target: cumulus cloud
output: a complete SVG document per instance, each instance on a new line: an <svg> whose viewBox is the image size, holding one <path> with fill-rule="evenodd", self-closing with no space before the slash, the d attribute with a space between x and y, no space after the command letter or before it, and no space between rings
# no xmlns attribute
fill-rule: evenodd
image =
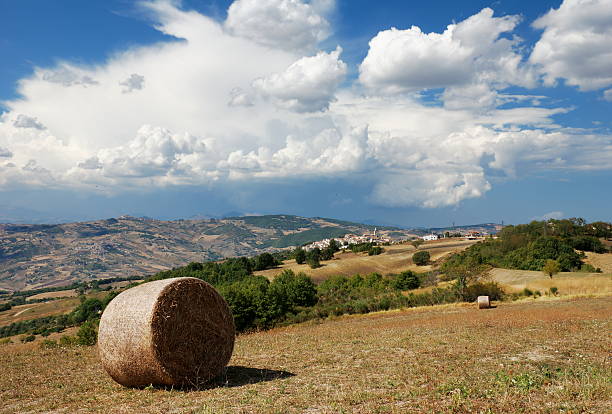
<svg viewBox="0 0 612 414"><path fill-rule="evenodd" d="M371 91L377 93L393 93L436 88L463 87L472 84L484 84L502 87L510 85L534 86L535 78L530 68L522 63L522 56L517 52L518 40L501 37L502 34L511 32L519 22L518 16L493 17L493 10L486 8L477 14L457 24L450 24L443 33L423 33L419 27L414 26L406 30L391 29L379 32L370 42L368 54L360 66L360 81Z"/></svg>
<svg viewBox="0 0 612 414"><path fill-rule="evenodd" d="M9 111L0 116L0 188L37 186L81 188L85 192L101 187L113 191L153 190L165 186L222 184L256 179L262 182L290 177L298 182L324 177L355 178L371 186L370 202L396 206L413 205L428 207L448 206L485 194L494 184L491 176L507 179L554 169L609 169L612 156L612 137L564 128L556 124L553 117L570 109L532 106L540 97L509 96L499 90L507 84L529 85L533 78L515 50L517 40L508 39L519 18L512 16L494 17L488 8L440 34L424 34L416 29L382 32L372 40L369 53L361 68L360 81L383 93L362 95L359 85L345 85L347 66L340 58L341 51L310 51L330 28L323 16L333 8L333 1L237 1L230 7L228 21L220 23L197 12L182 10L170 1L145 3L157 20L156 29L182 40L129 49L96 66L84 67L64 62L53 68L38 68L33 75L18 82L20 98L6 103ZM442 86L444 106L425 106L415 96L386 93ZM458 75L434 63L450 51L455 52ZM408 75L425 62L431 63L432 77L418 82ZM260 33L254 28L275 12L283 17ZM417 54L417 60L404 57L404 45ZM517 104L511 109L499 106L510 100ZM46 73L64 73L50 82ZM274 44L269 31L274 30L279 40ZM298 56L291 41L305 52ZM294 29L305 38L288 36ZM129 88L138 93L121 93Z"/></svg>
<svg viewBox="0 0 612 414"><path fill-rule="evenodd" d="M14 121L13 120L13 125L18 128L32 128L41 130L46 128L39 122L38 122L36 118L27 116L20 113Z"/></svg>
<svg viewBox="0 0 612 414"><path fill-rule="evenodd" d="M531 62L540 66L540 70L544 75L545 84L552 87L558 79L564 79L568 85L576 86L583 90L593 90L612 85L612 10L612 0L564 0L558 9L552 9L546 14L534 22L533 27L544 30L540 40L536 44L530 57Z"/></svg>
<svg viewBox="0 0 612 414"><path fill-rule="evenodd" d="M269 47L278 48L292 52L313 50L318 43L330 36L330 25L325 16L334 6L334 2L330 0L309 3L299 0L235 0L229 8L225 26L230 32Z"/></svg>
<svg viewBox="0 0 612 414"><path fill-rule="evenodd" d="M118 84L123 87L122 93L129 93L135 90L139 90L143 89L144 85L144 80L145 80L144 76L133 73L126 79Z"/></svg>
<svg viewBox="0 0 612 414"><path fill-rule="evenodd" d="M13 155L13 153L7 149L5 148L0 147L0 158L11 158Z"/></svg>
<svg viewBox="0 0 612 414"><path fill-rule="evenodd" d="M302 58L293 63L283 72L273 74L253 81L253 87L263 95L272 98L281 106L299 112L313 112L326 110L334 99L336 90L345 77L347 69L347 65L338 58L342 50L338 48L330 53L320 52L315 56Z"/></svg>
<svg viewBox="0 0 612 414"><path fill-rule="evenodd" d="M39 74L44 81L60 84L64 86L69 86L80 85L85 87L88 86L97 85L98 82L87 75L80 73L83 71L68 65L63 65L54 70L48 70Z"/></svg>

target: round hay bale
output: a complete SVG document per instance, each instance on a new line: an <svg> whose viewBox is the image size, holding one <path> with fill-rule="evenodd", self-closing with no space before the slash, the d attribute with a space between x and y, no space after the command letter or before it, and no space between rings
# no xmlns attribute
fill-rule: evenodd
<svg viewBox="0 0 612 414"><path fill-rule="evenodd" d="M122 292L109 303L100 320L98 342L99 354L103 367L113 379L124 386L139 387L150 385L183 386L197 385L218 376L230 360L234 348L235 330L232 314L226 302L212 286L202 280L194 278L173 278L146 283Z"/></svg>
<svg viewBox="0 0 612 414"><path fill-rule="evenodd" d="M486 309L490 308L490 300L489 296L478 296L477 300L478 308L479 309Z"/></svg>

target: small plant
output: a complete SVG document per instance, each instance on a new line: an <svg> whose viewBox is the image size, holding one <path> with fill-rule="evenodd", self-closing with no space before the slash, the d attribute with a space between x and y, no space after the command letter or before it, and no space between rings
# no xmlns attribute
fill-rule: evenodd
<svg viewBox="0 0 612 414"><path fill-rule="evenodd" d="M370 256L379 255L383 252L383 248L378 246L372 246L368 251L368 255Z"/></svg>
<svg viewBox="0 0 612 414"><path fill-rule="evenodd" d="M542 269L542 271L546 274L552 279L554 274L555 275L560 271L560 267L558 262L556 260L548 259Z"/></svg>
<svg viewBox="0 0 612 414"><path fill-rule="evenodd" d="M20 339L20 340L22 343L26 343L31 342L35 340L35 335L28 335L26 336L22 336Z"/></svg>
<svg viewBox="0 0 612 414"><path fill-rule="evenodd" d="M11 339L12 338L4 338L0 339L0 345L6 345L11 344L13 343Z"/></svg>
<svg viewBox="0 0 612 414"><path fill-rule="evenodd" d="M90 346L95 345L97 341L98 325L98 320L91 320L82 324L77 333L77 344L81 345Z"/></svg>
<svg viewBox="0 0 612 414"><path fill-rule="evenodd" d="M41 342L40 347L44 349L48 349L57 348L58 346L58 345L57 341L49 339L45 339Z"/></svg>
<svg viewBox="0 0 612 414"><path fill-rule="evenodd" d="M427 265L430 259L430 253L427 251L419 251L415 253L414 254L412 258L414 263L419 266Z"/></svg>
<svg viewBox="0 0 612 414"><path fill-rule="evenodd" d="M65 335L64 335L60 338L59 342L59 345L63 347L67 347L72 346L77 344L77 338L73 336Z"/></svg>
<svg viewBox="0 0 612 414"><path fill-rule="evenodd" d="M551 295L556 296L558 292L558 288L556 287L550 287L550 289L549 290Z"/></svg>

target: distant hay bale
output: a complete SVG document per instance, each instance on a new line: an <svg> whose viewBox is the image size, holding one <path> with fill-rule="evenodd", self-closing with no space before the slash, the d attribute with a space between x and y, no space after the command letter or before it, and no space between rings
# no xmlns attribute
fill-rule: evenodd
<svg viewBox="0 0 612 414"><path fill-rule="evenodd" d="M231 358L234 346L235 330L232 314L226 302L212 286L202 280L194 278L173 278L146 283L124 291L111 301L102 315L99 327L98 345L101 362L108 374L116 381L124 386L139 387L150 385L182 386L196 385L207 381L220 374Z"/></svg>
<svg viewBox="0 0 612 414"><path fill-rule="evenodd" d="M479 309L486 309L490 308L490 300L489 296L478 296L477 300L478 308Z"/></svg>

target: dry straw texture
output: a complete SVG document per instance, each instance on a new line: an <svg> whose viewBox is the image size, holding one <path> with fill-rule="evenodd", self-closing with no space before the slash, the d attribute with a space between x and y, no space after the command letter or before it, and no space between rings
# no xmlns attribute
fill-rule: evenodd
<svg viewBox="0 0 612 414"><path fill-rule="evenodd" d="M477 299L478 309L485 309L490 308L490 300L489 296L479 296Z"/></svg>
<svg viewBox="0 0 612 414"><path fill-rule="evenodd" d="M149 385L190 386L201 384L220 374L231 358L234 345L235 331L232 315L227 303L210 284L195 278L175 278L150 282L124 291L109 303L100 320L98 345L101 362L105 369L114 380L125 386L140 387Z"/></svg>

